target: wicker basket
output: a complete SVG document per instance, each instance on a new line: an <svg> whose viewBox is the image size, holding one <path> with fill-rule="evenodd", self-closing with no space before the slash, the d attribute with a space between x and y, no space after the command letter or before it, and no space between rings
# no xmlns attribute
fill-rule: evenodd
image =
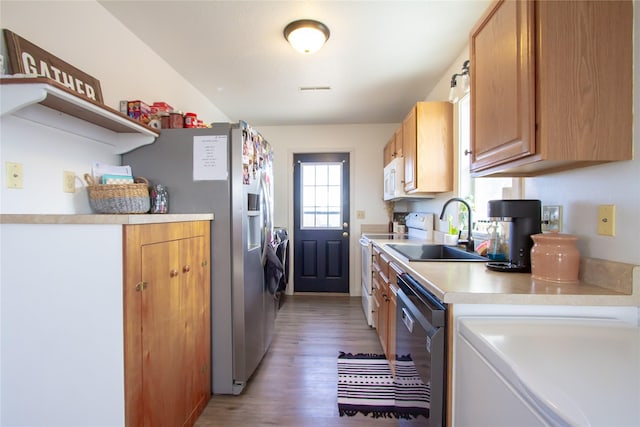
<svg viewBox="0 0 640 427"><path fill-rule="evenodd" d="M94 178L89 174L84 175L87 187L90 205L93 211L104 214L126 214L145 213L150 210L149 183L147 179L142 177L136 177L133 184L95 184Z"/></svg>

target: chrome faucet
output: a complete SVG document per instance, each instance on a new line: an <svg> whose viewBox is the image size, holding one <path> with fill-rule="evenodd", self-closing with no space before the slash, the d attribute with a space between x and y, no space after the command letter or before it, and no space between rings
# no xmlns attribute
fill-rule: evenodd
<svg viewBox="0 0 640 427"><path fill-rule="evenodd" d="M459 240L458 241L459 244L466 243L466 249L469 253L474 251L474 242L472 236L471 206L464 200L460 198L451 198L445 203L442 209L439 219L442 220L444 219L445 210L449 204L454 201L460 202L466 206L468 211L468 238L466 242Z"/></svg>

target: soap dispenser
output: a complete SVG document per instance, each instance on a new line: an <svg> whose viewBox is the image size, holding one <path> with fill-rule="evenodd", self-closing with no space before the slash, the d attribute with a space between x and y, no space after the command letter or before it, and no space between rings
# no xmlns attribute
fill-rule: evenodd
<svg viewBox="0 0 640 427"><path fill-rule="evenodd" d="M487 257L492 260L499 261L504 261L506 258L504 248L504 231L501 223L497 221L493 221L487 228L487 231L489 235L489 244L487 250Z"/></svg>

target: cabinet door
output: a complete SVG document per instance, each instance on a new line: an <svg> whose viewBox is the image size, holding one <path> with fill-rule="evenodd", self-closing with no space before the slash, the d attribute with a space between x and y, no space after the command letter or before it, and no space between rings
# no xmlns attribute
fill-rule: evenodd
<svg viewBox="0 0 640 427"><path fill-rule="evenodd" d="M396 319L397 311L397 294L398 288L395 283L389 283L389 294L388 317L388 326L387 349L387 357L392 371L395 375L396 347L396 331L397 323Z"/></svg>
<svg viewBox="0 0 640 427"><path fill-rule="evenodd" d="M142 276L147 289L140 291L141 305L142 347L142 396L144 425L182 425L186 408L184 397L184 371L186 349L183 340L183 321L180 307L181 295L179 246L179 242L163 242L141 246Z"/></svg>
<svg viewBox="0 0 640 427"><path fill-rule="evenodd" d="M633 66L633 8L638 6L638 2L620 1L596 1L554 2L538 1L536 5L536 78L538 82L536 98L537 130L537 151L543 158L567 163L571 160L583 161L626 160L633 158L633 97L634 87Z"/></svg>
<svg viewBox="0 0 640 427"><path fill-rule="evenodd" d="M395 145L395 157L402 157L404 156L403 147L403 139L402 126L399 126L394 135Z"/></svg>
<svg viewBox="0 0 640 427"><path fill-rule="evenodd" d="M210 397L210 226L208 221L125 226L124 288L125 384L125 416L127 426L158 425L193 425Z"/></svg>
<svg viewBox="0 0 640 427"><path fill-rule="evenodd" d="M377 333L379 337L379 315L381 307L381 291L380 286L378 282L378 276L375 272L372 276L372 305L373 303L372 312L373 317L372 321L373 325L376 329L376 333Z"/></svg>
<svg viewBox="0 0 640 427"><path fill-rule="evenodd" d="M430 193L453 191L453 111L452 104L448 102L418 102L415 107L416 137L416 151L414 163L414 169L415 173L414 180L417 191Z"/></svg>
<svg viewBox="0 0 640 427"><path fill-rule="evenodd" d="M398 276L404 273L402 269L398 265L393 262L389 262L389 299L390 297L388 312L388 354L387 354L392 372L395 374L396 350L397 304L397 294L398 290L397 281Z"/></svg>
<svg viewBox="0 0 640 427"><path fill-rule="evenodd" d="M389 294L387 279L378 271L378 283L380 287L379 299L380 305L377 320L377 326L378 334L384 354L386 355L388 351L387 347L388 335L388 313L389 299L388 292Z"/></svg>
<svg viewBox="0 0 640 427"><path fill-rule="evenodd" d="M184 376L182 386L183 386L185 413L193 416L196 410L207 401L210 390L208 379L210 375L209 367L210 363L210 298L208 282L209 272L208 251L203 235L186 239L180 240L180 257L179 272L181 276L180 286L181 292L180 301L183 325L182 340L186 355L183 362ZM195 417L190 423L195 422Z"/></svg>
<svg viewBox="0 0 640 427"><path fill-rule="evenodd" d="M415 108L414 106L403 121L402 126L402 131L403 149L405 173L404 176L404 188L406 192L417 189L416 176L416 168L417 140L416 121Z"/></svg>
<svg viewBox="0 0 640 427"><path fill-rule="evenodd" d="M385 146L383 152L383 166L385 166L389 164L394 157L395 159L395 138L396 137L392 136Z"/></svg>
<svg viewBox="0 0 640 427"><path fill-rule="evenodd" d="M527 156L535 153L535 122L534 27L533 1L499 1L487 12L471 32L470 43L471 67L470 71L471 93L471 172L476 171Z"/></svg>

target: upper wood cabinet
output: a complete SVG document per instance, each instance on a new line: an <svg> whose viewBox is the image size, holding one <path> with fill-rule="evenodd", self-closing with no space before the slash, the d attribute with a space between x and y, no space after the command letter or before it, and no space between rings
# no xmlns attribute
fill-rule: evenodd
<svg viewBox="0 0 640 427"><path fill-rule="evenodd" d="M391 136L391 137L385 146L383 150L383 166L385 166L389 164L395 157L395 134Z"/></svg>
<svg viewBox="0 0 640 427"><path fill-rule="evenodd" d="M394 134L395 150L395 156L397 157L401 157L404 155L403 152L403 141L402 126L399 126L396 130Z"/></svg>
<svg viewBox="0 0 640 427"><path fill-rule="evenodd" d="M632 55L633 3L626 1L590 2L582 1L551 2L547 1L501 1L493 3L471 32L470 40L471 66L471 171L474 176L532 176L612 161L632 159Z"/></svg>
<svg viewBox="0 0 640 427"><path fill-rule="evenodd" d="M403 121L402 128L403 153L405 169L405 192L410 193L422 193L447 192L453 190L453 135L452 128L453 114L452 105L448 102L418 102L411 110Z"/></svg>
<svg viewBox="0 0 640 427"><path fill-rule="evenodd" d="M402 126L399 127L390 138L388 142L385 146L383 152L384 166L388 165L394 158L403 156Z"/></svg>

